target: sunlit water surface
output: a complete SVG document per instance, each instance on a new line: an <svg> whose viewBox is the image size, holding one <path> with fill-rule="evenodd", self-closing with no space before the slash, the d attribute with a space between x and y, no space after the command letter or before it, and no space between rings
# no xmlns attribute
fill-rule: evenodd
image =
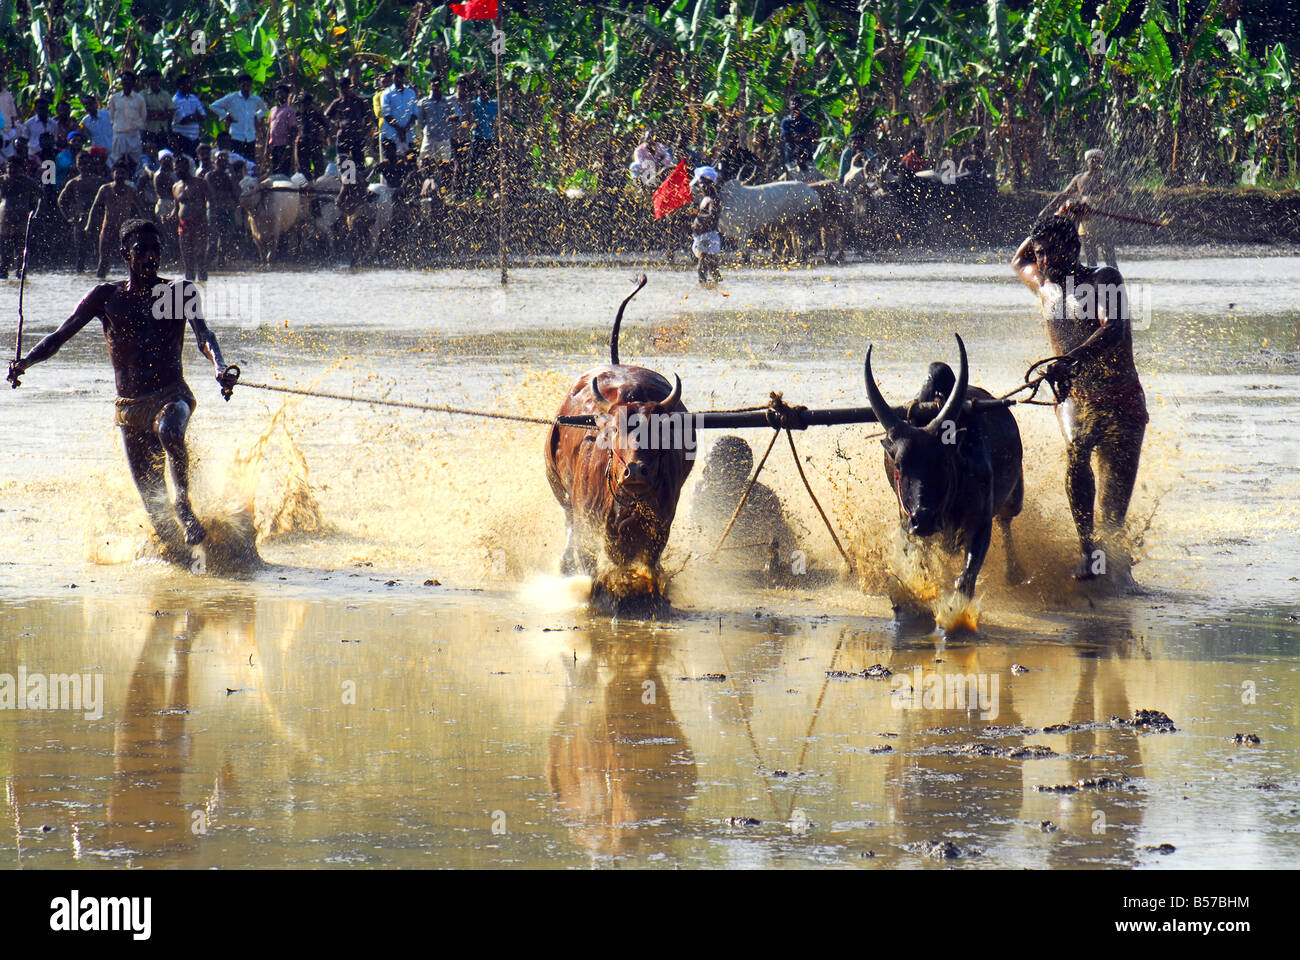
<svg viewBox="0 0 1300 960"><path fill-rule="evenodd" d="M592 617L581 606L582 585L554 577L564 529L542 469L543 428L240 390L227 405L190 345L186 370L200 402L191 427L200 514L255 523L267 569L226 577L137 560L145 523L112 424L112 379L94 327L0 398L6 439L0 465L0 674L85 674L103 683L102 710L0 710L0 866L806 866L1294 866L1300 853L1300 579L1300 259L1198 256L1122 262L1138 313L1136 347L1152 417L1130 520L1140 591L1125 595L1069 583L1074 535L1064 505L1062 441L1049 408L1021 407L1028 505L1014 527L1031 582L1007 587L997 537L979 584L980 635L946 639L927 625L895 625L886 595L901 563L895 508L868 425L797 434L804 469L858 568L849 578L781 443L762 477L783 499L807 556L807 574L788 589L757 586L744 547L713 563L708 542L679 519L666 557L681 618L660 624ZM807 406L864 405L861 360L870 342L881 387L897 403L913 395L931 359L955 360L954 331L968 343L974 382L1003 394L1048 348L1029 293L1010 276L1004 257L986 262L876 264L731 273L716 291L696 287L692 273L657 269L625 318L622 359L680 375L692 410L763 404L774 389ZM211 322L245 380L548 417L575 376L606 357L608 329L629 269L516 269L504 291L490 272L214 275L238 313ZM90 282L64 274L29 277L27 347L67 316ZM903 697L901 679L957 678L974 677L984 705ZM1164 711L1178 730L1162 733L1108 723L1143 708ZM0 315L14 317L17 283L0 284ZM892 677L846 677L880 663Z"/></svg>

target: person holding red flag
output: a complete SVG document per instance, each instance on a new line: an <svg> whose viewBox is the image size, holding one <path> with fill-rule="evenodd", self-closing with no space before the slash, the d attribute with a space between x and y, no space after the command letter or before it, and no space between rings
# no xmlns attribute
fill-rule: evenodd
<svg viewBox="0 0 1300 960"><path fill-rule="evenodd" d="M691 202L692 196L689 185L685 159L682 159L653 194L654 219L658 220L668 213Z"/></svg>

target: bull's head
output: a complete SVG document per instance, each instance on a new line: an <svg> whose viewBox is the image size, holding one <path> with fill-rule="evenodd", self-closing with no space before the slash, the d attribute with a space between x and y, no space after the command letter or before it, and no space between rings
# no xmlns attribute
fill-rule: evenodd
<svg viewBox="0 0 1300 960"><path fill-rule="evenodd" d="M962 409L968 387L968 368L966 351L962 339L956 336L961 358L956 383L936 417L923 427L916 426L899 416L883 397L872 373L870 347L865 362L865 381L870 405L887 436L882 440L900 507L907 518L909 533L922 537L930 536L941 529L944 509L952 492L956 449L952 441L955 432L944 424L956 419Z"/></svg>
<svg viewBox="0 0 1300 960"><path fill-rule="evenodd" d="M597 410L608 418L602 431L601 442L610 452L608 475L611 490L617 499L655 500L654 493L671 491L674 495L678 492L681 452L689 441L684 432L692 427L685 415L665 421L656 414L685 413L679 409L682 390L680 378L675 375L675 385L663 400L636 400L635 396L644 392L640 384L633 385L613 401L607 399L600 385L600 375L595 375L590 382L591 399Z"/></svg>

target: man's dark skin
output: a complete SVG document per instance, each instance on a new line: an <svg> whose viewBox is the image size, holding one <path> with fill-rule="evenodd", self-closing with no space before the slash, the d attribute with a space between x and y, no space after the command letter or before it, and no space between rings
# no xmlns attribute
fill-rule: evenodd
<svg viewBox="0 0 1300 960"><path fill-rule="evenodd" d="M29 214L39 207L42 193L40 184L22 172L22 166L16 157L5 166L0 178L0 279L7 279L10 260L21 265L22 248Z"/></svg>
<svg viewBox="0 0 1300 960"><path fill-rule="evenodd" d="M1067 493L1080 541L1080 561L1074 578L1091 579L1106 572L1105 558L1094 540L1094 501L1097 493L1091 460L1095 450L1101 475L1100 507L1103 539L1121 535L1136 477L1148 414L1133 356L1132 333L1123 278L1114 267L1086 267L1079 261L1080 245L1075 222L1088 214L1085 205L1073 200L1060 208L1056 217L1041 221L1015 254L1012 265L1020 279L1039 296L1054 353L1070 359L1052 362L1042 373L1066 396L1056 410L1067 441Z"/></svg>
<svg viewBox="0 0 1300 960"><path fill-rule="evenodd" d="M325 118L336 127L338 158L341 171L345 159L351 159L355 165L354 173L357 180L363 179L365 166L364 147L372 115L369 104L356 95L351 81L347 76L339 80L339 95L326 109Z"/></svg>
<svg viewBox="0 0 1300 960"><path fill-rule="evenodd" d="M173 187L173 197L176 202L175 218L186 280L207 282L207 253L209 232L208 209L210 191L206 181L191 172L188 158L181 156L176 161L177 180Z"/></svg>
<svg viewBox="0 0 1300 960"><path fill-rule="evenodd" d="M214 167L205 177L209 189L213 240L213 245L216 255L216 265L219 270L224 264L226 255L232 247L235 230L235 213L238 207L239 189L228 163L228 153L222 149L215 154Z"/></svg>
<svg viewBox="0 0 1300 960"><path fill-rule="evenodd" d="M84 272L86 251L91 249L92 241L83 224L99 190L104 184L104 180L94 173L89 156L83 153L76 158L76 175L69 178L58 198L58 209L70 226L72 232L77 273Z"/></svg>
<svg viewBox="0 0 1300 960"><path fill-rule="evenodd" d="M124 163L119 163L113 167L112 181L101 187L96 196L86 219L85 229L89 234L94 228L95 222L102 216L99 238L99 258L97 266L97 276L101 279L107 276L109 252L122 224L133 217L148 216L140 200L138 192L130 181L130 166Z"/></svg>
<svg viewBox="0 0 1300 960"><path fill-rule="evenodd" d="M117 420L123 434L128 464L155 531L166 546L175 550L180 539L191 547L204 541L207 532L195 516L189 500L189 468L185 434L195 401L183 378L182 359L186 313L200 351L209 359L223 394L228 400L237 376L226 367L216 339L199 314L196 292L187 281L166 281L156 274L161 251L157 228L146 221L132 221L124 226L121 252L130 276L124 281L96 285L61 327L35 346L25 359L10 364L9 380L14 382L34 365L48 359L93 319L102 322L119 398ZM166 460L176 496L169 510L163 465Z"/></svg>

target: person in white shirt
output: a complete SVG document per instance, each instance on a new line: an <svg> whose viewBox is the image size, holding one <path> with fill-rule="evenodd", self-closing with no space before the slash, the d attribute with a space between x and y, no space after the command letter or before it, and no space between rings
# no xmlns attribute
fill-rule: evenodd
<svg viewBox="0 0 1300 960"><path fill-rule="evenodd" d="M101 146L110 151L113 143L113 125L108 113L99 109L99 100L94 94L86 93L82 95L82 101L86 108L86 113L81 122L81 126L87 136L89 146Z"/></svg>
<svg viewBox="0 0 1300 960"><path fill-rule="evenodd" d="M41 135L47 132L52 133L57 137L57 120L49 114L49 99L43 95L34 100L35 114L23 123L17 125L19 134L12 139L25 138L29 144L39 144Z"/></svg>
<svg viewBox="0 0 1300 960"><path fill-rule="evenodd" d="M259 124L268 114L269 108L264 99L252 92L252 77L246 73L238 77L238 89L210 104L212 112L225 121L231 137L234 149L241 154L250 157L254 155Z"/></svg>
<svg viewBox="0 0 1300 960"><path fill-rule="evenodd" d="M112 126L112 144L110 154L110 164L115 164L118 159L125 157L132 163L133 167L137 166L143 154L141 138L147 119L147 106L144 96L136 90L136 75L128 70L121 77L122 90L109 98L108 111Z"/></svg>
<svg viewBox="0 0 1300 960"><path fill-rule="evenodd" d="M416 109L418 105L418 95L414 89L405 85L405 68L399 65L392 69L392 83L381 95L381 112L383 119L380 129L380 160L400 158L409 152L409 139L410 129L414 124Z"/></svg>

